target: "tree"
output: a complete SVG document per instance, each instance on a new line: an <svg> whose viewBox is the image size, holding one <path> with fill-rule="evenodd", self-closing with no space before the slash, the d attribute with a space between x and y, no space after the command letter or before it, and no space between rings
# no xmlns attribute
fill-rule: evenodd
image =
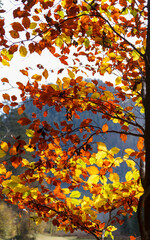
<svg viewBox="0 0 150 240"><path fill-rule="evenodd" d="M150 3L143 0L91 1L63 0L59 3L47 0L19 0L19 6L13 10L13 21L9 30L9 39L5 27L5 20L0 18L0 42L2 47L0 59L3 65L9 66L13 57L19 52L22 58L34 53L40 54L46 49L64 65L58 72L58 76L67 70L67 76L57 79L56 85L43 83L43 79L47 80L51 73L39 63L37 67L38 71L31 75L29 68L19 70L28 80L27 84L16 82L21 93L22 105L17 109L20 116L25 110L24 102L30 98L35 106L42 111L43 107L48 106L42 115L46 118L49 111L54 108L58 112L65 110L66 121L54 122L53 126L46 121L40 121L36 114L32 113L32 119L21 117L18 123L28 128L26 132L29 139L28 143L18 137L14 137L14 144L2 140L1 145L0 156L2 160L1 166L1 194L10 202L28 210L37 212L36 223L53 217L53 224L59 228L72 232L77 229L90 233L97 239L103 239L116 230L114 223L122 224L121 215L131 215L137 210L142 240L150 239L150 169L150 149L149 145L150 131L149 125L150 117L150 65L150 48L149 44L150 32ZM129 135L134 136L137 143L134 149L126 148L122 154L117 146L107 150L106 143L101 140L103 135L112 134L120 135L121 141L126 142ZM15 94L11 96L5 92L0 106L7 115L18 103ZM99 85L97 80L87 81L83 79L82 72L90 71L94 75L98 72L109 88L114 85L115 89L114 93ZM90 117L86 118L76 126L72 122L73 118L79 119L82 112L90 112L94 114L99 114L99 123L94 123ZM7 161L3 161L3 157L7 155L7 159L17 168L20 164L25 172L15 177L7 169ZM124 179L121 183L119 176L116 171L117 167L124 167L126 163L130 170L126 172ZM31 163L21 155L27 151L32 152L32 157L36 160ZM95 136L99 136L100 140L97 144L97 152L92 151ZM107 222L103 222L98 215L102 213L108 213L109 216ZM109 121L120 124L120 129L113 128L109 129ZM6 84L10 84L8 79L4 77L0 80ZM40 182L40 187L33 187L32 182ZM88 194L81 196L81 188ZM106 119L101 127L101 119ZM146 120L144 125L140 119ZM69 57L73 59L69 63ZM80 138L78 132L82 134Z"/></svg>

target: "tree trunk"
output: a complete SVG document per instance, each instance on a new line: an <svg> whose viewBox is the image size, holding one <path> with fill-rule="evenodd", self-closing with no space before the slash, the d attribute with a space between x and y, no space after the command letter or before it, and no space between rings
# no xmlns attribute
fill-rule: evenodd
<svg viewBox="0 0 150 240"><path fill-rule="evenodd" d="M145 60L146 64L146 87L145 106L145 144L146 158L145 162L146 162L145 176L144 187L144 191L146 191L150 185L150 0L148 0L148 19L147 38L147 43ZM146 240L150 240L150 192L146 198L145 197L144 208L144 226L146 234L145 236L142 236L142 239Z"/></svg>

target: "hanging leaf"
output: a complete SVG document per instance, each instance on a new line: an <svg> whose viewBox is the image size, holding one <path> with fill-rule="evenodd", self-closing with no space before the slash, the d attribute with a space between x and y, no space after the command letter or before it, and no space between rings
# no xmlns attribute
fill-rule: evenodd
<svg viewBox="0 0 150 240"><path fill-rule="evenodd" d="M24 57L27 55L27 50L24 46L20 46L19 51L21 56Z"/></svg>
<svg viewBox="0 0 150 240"><path fill-rule="evenodd" d="M103 133L104 132L107 132L108 130L108 125L106 124L104 124L102 128Z"/></svg>
<svg viewBox="0 0 150 240"><path fill-rule="evenodd" d="M31 123L31 120L25 117L21 118L18 120L18 122L21 126L22 125L27 125Z"/></svg>

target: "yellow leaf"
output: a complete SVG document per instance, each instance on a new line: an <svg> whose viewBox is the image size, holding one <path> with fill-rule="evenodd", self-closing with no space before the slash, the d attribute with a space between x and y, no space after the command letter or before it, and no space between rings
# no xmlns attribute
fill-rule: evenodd
<svg viewBox="0 0 150 240"><path fill-rule="evenodd" d="M88 182L87 180L88 184L97 184L98 183L100 178L99 177L98 175L92 175L88 178Z"/></svg>
<svg viewBox="0 0 150 240"><path fill-rule="evenodd" d="M133 177L133 173L130 171L128 171L125 176L126 180L126 181L130 181Z"/></svg>
<svg viewBox="0 0 150 240"><path fill-rule="evenodd" d="M0 164L0 174L5 174L6 173L6 169L3 164Z"/></svg>
<svg viewBox="0 0 150 240"><path fill-rule="evenodd" d="M31 78L36 80L37 81L41 81L42 77L42 76L38 74L34 74Z"/></svg>
<svg viewBox="0 0 150 240"><path fill-rule="evenodd" d="M37 188L33 188L29 191L31 191L31 195L33 199L37 199L38 191L38 189Z"/></svg>
<svg viewBox="0 0 150 240"><path fill-rule="evenodd" d="M117 77L115 80L115 84L117 85L121 84L122 81L121 80L122 78L121 77Z"/></svg>
<svg viewBox="0 0 150 240"><path fill-rule="evenodd" d="M75 74L71 71L68 69L66 70L68 70L68 74L71 79L74 79L75 78Z"/></svg>
<svg viewBox="0 0 150 240"><path fill-rule="evenodd" d="M2 141L1 144L1 149L6 152L8 151L8 144L7 143Z"/></svg>
<svg viewBox="0 0 150 240"><path fill-rule="evenodd" d="M34 135L34 131L32 129L28 129L27 128L26 133L27 136L32 138Z"/></svg>
<svg viewBox="0 0 150 240"><path fill-rule="evenodd" d="M106 98L107 99L105 100L114 99L113 93L109 91L104 91L104 94Z"/></svg>
<svg viewBox="0 0 150 240"><path fill-rule="evenodd" d="M136 151L130 148L128 148L124 150L129 156L131 154Z"/></svg>
<svg viewBox="0 0 150 240"><path fill-rule="evenodd" d="M95 94L94 92L91 96L91 98L96 99L98 99L100 96L100 94L95 92Z"/></svg>
<svg viewBox="0 0 150 240"><path fill-rule="evenodd" d="M119 182L120 180L120 178L118 174L116 173L110 173L109 180L113 182Z"/></svg>
<svg viewBox="0 0 150 240"><path fill-rule="evenodd" d="M0 158L3 158L6 154L3 150L0 149Z"/></svg>
<svg viewBox="0 0 150 240"><path fill-rule="evenodd" d="M139 59L140 57L139 53L134 49L131 54L132 54L133 60L135 61Z"/></svg>
<svg viewBox="0 0 150 240"><path fill-rule="evenodd" d="M2 64L5 66L10 66L9 62L4 59L2 59Z"/></svg>
<svg viewBox="0 0 150 240"><path fill-rule="evenodd" d="M115 155L113 154L117 154L120 150L119 148L115 147L114 147L110 150L110 154Z"/></svg>
<svg viewBox="0 0 150 240"><path fill-rule="evenodd" d="M105 144L102 142L98 142L97 145L99 147L97 147L100 152L100 150L106 152L107 152L107 148Z"/></svg>
<svg viewBox="0 0 150 240"><path fill-rule="evenodd" d="M29 145L24 145L24 147L27 152L32 152L36 150L31 146Z"/></svg>
<svg viewBox="0 0 150 240"><path fill-rule="evenodd" d="M70 195L71 198L79 198L81 195L82 194L78 191L72 191Z"/></svg>
<svg viewBox="0 0 150 240"><path fill-rule="evenodd" d="M27 50L24 46L20 46L19 51L21 56L24 57L27 55Z"/></svg>
<svg viewBox="0 0 150 240"><path fill-rule="evenodd" d="M58 77L56 82L59 87L60 90L62 90L62 83L60 79Z"/></svg>
<svg viewBox="0 0 150 240"><path fill-rule="evenodd" d="M63 44L63 39L61 37L57 37L55 41L56 46L57 46L61 48Z"/></svg>
<svg viewBox="0 0 150 240"><path fill-rule="evenodd" d="M128 167L132 168L133 171L135 168L136 163L132 160L126 160L126 163Z"/></svg>
<svg viewBox="0 0 150 240"><path fill-rule="evenodd" d="M35 29L37 25L37 23L33 22L31 23L30 24L29 28L31 29Z"/></svg>

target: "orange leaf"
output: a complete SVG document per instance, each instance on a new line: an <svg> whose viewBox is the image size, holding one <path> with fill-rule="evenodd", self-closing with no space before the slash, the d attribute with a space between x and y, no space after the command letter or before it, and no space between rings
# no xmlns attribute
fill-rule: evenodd
<svg viewBox="0 0 150 240"><path fill-rule="evenodd" d="M88 172L90 175L99 174L99 171L97 167L95 166L91 166L86 168Z"/></svg>
<svg viewBox="0 0 150 240"><path fill-rule="evenodd" d="M28 71L24 70L20 70L20 72L24 75L28 76Z"/></svg>
<svg viewBox="0 0 150 240"><path fill-rule="evenodd" d="M17 39L15 38L19 38L19 35L18 31L13 30L9 31L9 32L12 38Z"/></svg>
<svg viewBox="0 0 150 240"><path fill-rule="evenodd" d="M5 83L9 83L9 80L7 78L3 78L2 77L1 82Z"/></svg>
<svg viewBox="0 0 150 240"><path fill-rule="evenodd" d="M18 114L20 115L24 112L25 108L25 105L22 105L22 106L18 108Z"/></svg>
<svg viewBox="0 0 150 240"><path fill-rule="evenodd" d="M120 138L121 138L123 142L126 142L127 138L127 135L125 134L120 134Z"/></svg>
<svg viewBox="0 0 150 240"><path fill-rule="evenodd" d="M108 125L106 124L104 124L102 128L103 133L104 132L107 132L108 130Z"/></svg>
<svg viewBox="0 0 150 240"><path fill-rule="evenodd" d="M45 78L46 80L48 77L48 73L47 69L45 69L42 74Z"/></svg>
<svg viewBox="0 0 150 240"><path fill-rule="evenodd" d="M33 17L32 15L32 19L35 21L39 21L41 19L39 17L34 15Z"/></svg>
<svg viewBox="0 0 150 240"><path fill-rule="evenodd" d="M6 106L3 106L3 111L7 114L9 114L10 107L8 105L4 105Z"/></svg>
<svg viewBox="0 0 150 240"><path fill-rule="evenodd" d="M137 143L137 147L139 151L142 151L144 147L144 139L145 138L139 137L139 139Z"/></svg>
<svg viewBox="0 0 150 240"><path fill-rule="evenodd" d="M6 93L2 95L4 99L5 100L6 100L10 101L10 97L9 94Z"/></svg>
<svg viewBox="0 0 150 240"><path fill-rule="evenodd" d="M130 240L135 240L136 238L134 236L130 236Z"/></svg>
<svg viewBox="0 0 150 240"><path fill-rule="evenodd" d="M22 25L18 22L15 22L11 24L13 29L13 30L18 31L23 31L24 29Z"/></svg>
<svg viewBox="0 0 150 240"><path fill-rule="evenodd" d="M31 120L25 117L21 118L17 121L20 125L27 125L31 123Z"/></svg>
<svg viewBox="0 0 150 240"><path fill-rule="evenodd" d="M105 169L107 168L101 168L100 171L100 175L105 175L107 170Z"/></svg>

